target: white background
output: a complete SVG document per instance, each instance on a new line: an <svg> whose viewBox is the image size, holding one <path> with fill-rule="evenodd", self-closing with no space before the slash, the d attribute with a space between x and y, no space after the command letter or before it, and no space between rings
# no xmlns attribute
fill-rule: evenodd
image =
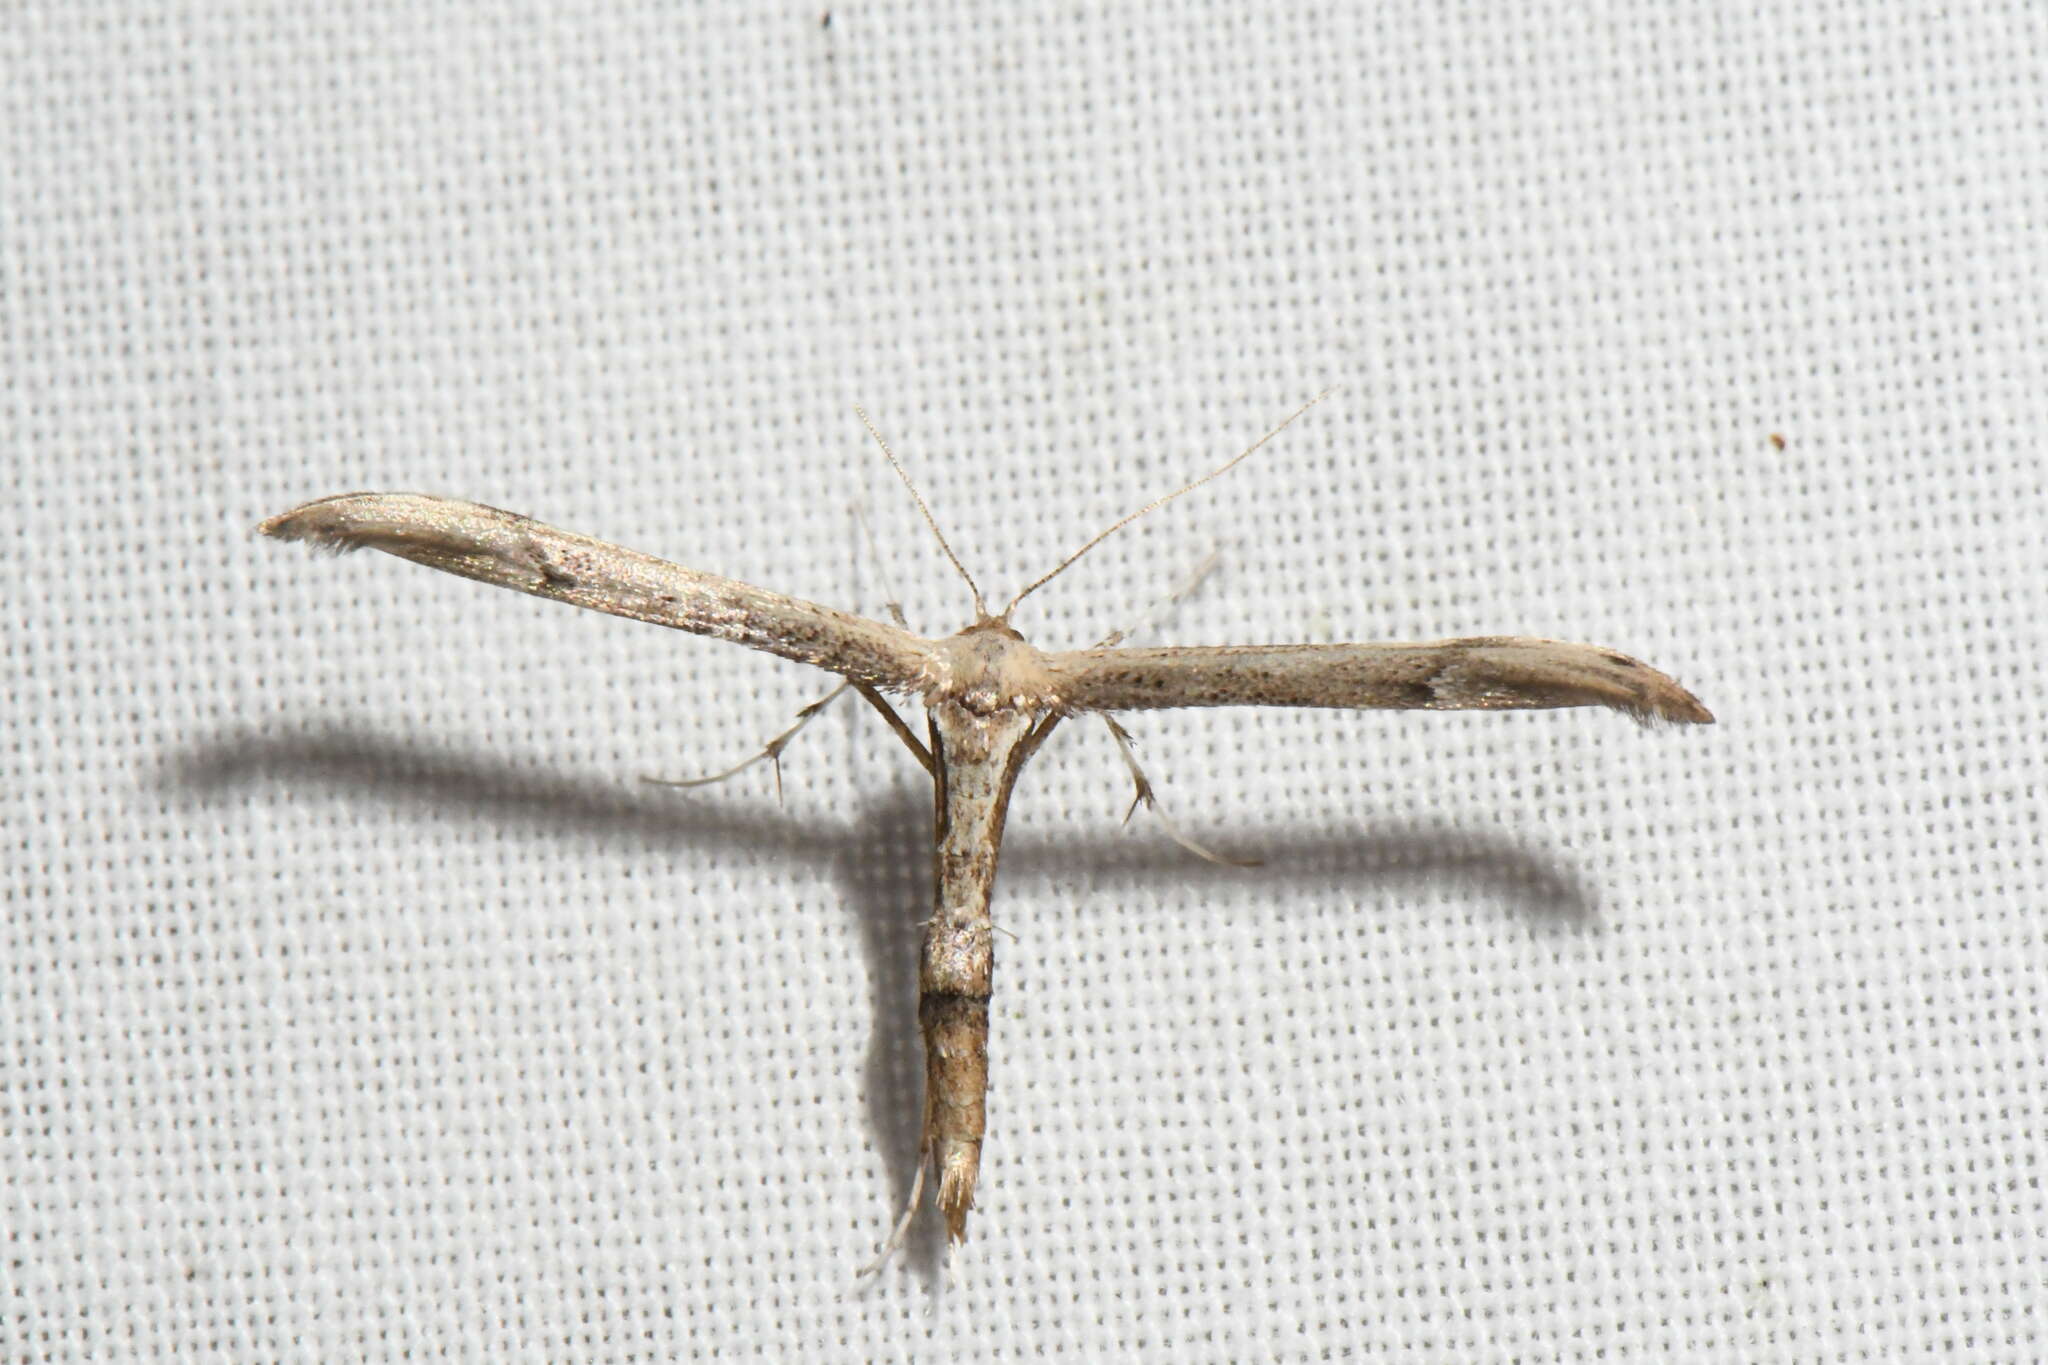
<svg viewBox="0 0 2048 1365"><path fill-rule="evenodd" d="M0 391L5 393L5 932L0 993L0 1329L7 1358L945 1359L2026 1360L2044 1350L2044 690L2048 13L2040 5L1087 7L548 5L10 5L0 41ZM404 488L473 498L784 591L875 614L894 591L927 633L966 625L969 604L853 416L866 406L991 594L1008 594L1116 516L1222 460L1328 384L1340 390L1235 474L1105 545L1018 614L1037 643L1070 648L1134 617L1218 543L1224 568L1149 640L1212 643L1536 633L1620 647L1674 673L1719 714L1714 729L1641 731L1614 714L1160 713L1138 726L1166 803L1193 833L1269 865L1219 871L1120 815L1128 789L1101 726L1071 724L1023 779L1003 872L990 1144L970 1240L948 1279L933 1218L871 1288L852 1282L907 1191L920 1096L913 957L927 888L928 787L873 717L843 705L790 751L782 805L765 770L692 794L642 785L737 760L829 681L763 655L492 591L369 553L335 563L253 537L260 517L331 491Z"/></svg>

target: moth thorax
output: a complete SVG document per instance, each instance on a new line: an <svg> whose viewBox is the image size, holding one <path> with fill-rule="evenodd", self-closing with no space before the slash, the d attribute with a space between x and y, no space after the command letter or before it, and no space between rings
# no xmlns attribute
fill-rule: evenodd
<svg viewBox="0 0 2048 1365"><path fill-rule="evenodd" d="M928 696L928 702L951 702L974 714L987 715L1006 710L1042 711L1056 704L1056 696L1041 653L1005 622L989 617L940 642L936 684Z"/></svg>

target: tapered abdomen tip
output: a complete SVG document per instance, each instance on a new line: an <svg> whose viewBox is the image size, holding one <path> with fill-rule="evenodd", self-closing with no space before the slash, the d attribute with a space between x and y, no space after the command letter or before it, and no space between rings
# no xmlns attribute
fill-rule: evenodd
<svg viewBox="0 0 2048 1365"><path fill-rule="evenodd" d="M973 1204L973 1191L978 1175L979 1143L963 1143L942 1147L938 1154L939 1166L938 1203L946 1221L950 1242L959 1243L965 1241L967 1218Z"/></svg>

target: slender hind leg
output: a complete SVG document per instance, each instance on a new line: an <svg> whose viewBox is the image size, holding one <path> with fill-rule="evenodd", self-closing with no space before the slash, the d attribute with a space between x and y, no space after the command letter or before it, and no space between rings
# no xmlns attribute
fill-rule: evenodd
<svg viewBox="0 0 2048 1365"><path fill-rule="evenodd" d="M725 770L707 776L691 779L665 779L649 776L642 779L652 784L680 788L692 788L713 784L730 778L759 762L768 761L773 765L778 802L782 801L783 789L779 757L781 752L806 725L843 693L854 685L850 682L842 682L825 696L801 708L794 723L764 743L760 751Z"/></svg>
<svg viewBox="0 0 2048 1365"><path fill-rule="evenodd" d="M864 1278L878 1272L902 1245L919 1208L930 1158L929 1151L920 1151L918 1164L910 1194L904 1212L875 1258L856 1272L856 1279Z"/></svg>
<svg viewBox="0 0 2048 1365"><path fill-rule="evenodd" d="M1160 809L1152 784L1137 762L1130 733L1111 716L1104 714L1102 718L1115 740L1135 786L1132 802L1124 818L1126 825L1140 804L1144 805L1169 838L1191 853L1208 861L1226 866L1250 868L1262 865L1262 859L1233 857L1210 849L1183 833Z"/></svg>
<svg viewBox="0 0 2048 1365"><path fill-rule="evenodd" d="M793 724L765 742L760 751L720 772L694 779L664 779L650 776L642 779L652 784L680 788L700 787L726 780L762 761L773 764L778 803L784 796L779 754L812 719L853 685L850 681L841 683L825 696L800 709ZM884 575L884 590L890 598L884 605L886 613L900 628L909 629L900 604ZM878 571L882 562L863 510L856 504L853 510ZM879 700L868 688L861 690L872 703Z"/></svg>

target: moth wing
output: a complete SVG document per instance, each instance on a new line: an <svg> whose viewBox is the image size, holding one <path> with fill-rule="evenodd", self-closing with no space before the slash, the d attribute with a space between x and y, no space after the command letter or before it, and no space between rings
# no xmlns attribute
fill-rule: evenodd
<svg viewBox="0 0 2048 1365"><path fill-rule="evenodd" d="M1623 711L1644 722L1711 723L1714 717L1690 692L1662 672L1611 649L1536 638L1480 637L1416 643L1101 649L1049 654L1044 661L1066 708L1093 711L1248 705L1365 709L1504 710L1602 706Z"/></svg>
<svg viewBox="0 0 2048 1365"><path fill-rule="evenodd" d="M419 494L352 493L316 500L271 518L257 529L282 540L302 540L339 552L368 547L460 576L585 608L730 641L830 671L874 688L900 692L918 687L931 656L928 642L893 626L699 571L480 504Z"/></svg>

